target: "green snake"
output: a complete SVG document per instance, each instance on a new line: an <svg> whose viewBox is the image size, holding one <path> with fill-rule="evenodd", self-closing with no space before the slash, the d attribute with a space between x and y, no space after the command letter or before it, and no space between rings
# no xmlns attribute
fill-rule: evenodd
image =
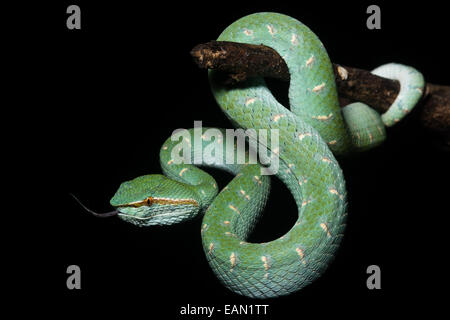
<svg viewBox="0 0 450 320"><path fill-rule="evenodd" d="M139 226L166 225L182 222L204 212L201 230L204 252L213 271L223 284L235 293L254 298L277 297L295 292L317 279L329 265L342 239L346 221L346 188L343 174L334 155L343 155L375 147L385 139L385 127L395 124L411 110L421 97L424 84L423 76L413 68L397 64L387 64L373 71L375 75L398 80L401 86L400 92L389 110L381 116L365 104L353 103L340 110L331 62L321 41L307 26L288 16L276 13L257 13L243 17L226 28L217 40L266 45L275 49L285 61L290 72L289 109L281 105L273 96L262 78L252 78L237 86L229 87L219 81L217 72L209 71L209 79L214 97L224 113L237 128L275 130L279 132L278 148L274 149L267 147L271 156L279 157L279 167L276 175L287 187L297 204L298 218L294 226L282 237L266 243L251 243L247 240L262 212L269 192L270 180L268 175L261 174L261 165L248 163L248 155L243 163L224 164L223 158L229 150L196 157L198 147L204 150L212 141L203 138L208 129L201 129L201 140L197 142L194 128L181 138L189 145L195 164L218 167L234 174L234 178L220 193L213 177L193 164L174 162L173 151L180 144L169 137L160 150L160 162L164 175L157 174L145 175L123 183L110 201L115 210L110 213L95 215L106 216L116 215L123 220ZM226 139L226 131L220 128L219 133ZM280 202L280 218L283 219L283 206Z"/></svg>

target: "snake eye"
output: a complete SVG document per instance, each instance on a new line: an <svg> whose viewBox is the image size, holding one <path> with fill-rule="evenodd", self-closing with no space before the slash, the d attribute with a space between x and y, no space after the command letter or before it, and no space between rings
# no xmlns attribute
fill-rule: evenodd
<svg viewBox="0 0 450 320"><path fill-rule="evenodd" d="M147 198L146 202L148 206L149 205L151 204L151 197Z"/></svg>

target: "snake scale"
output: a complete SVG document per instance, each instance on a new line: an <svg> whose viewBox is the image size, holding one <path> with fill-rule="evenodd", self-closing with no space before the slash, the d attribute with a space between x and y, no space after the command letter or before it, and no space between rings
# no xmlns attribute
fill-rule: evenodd
<svg viewBox="0 0 450 320"><path fill-rule="evenodd" d="M172 153L177 144L169 138L163 145L160 152L160 162L164 175L157 174L145 175L123 183L110 202L116 211L101 216L116 215L123 220L140 226L165 225L182 222L204 212L201 229L203 248L210 266L223 285L236 293L253 298L269 298L293 293L317 279L329 265L342 239L346 221L346 190L344 177L335 156L368 149L380 144L385 138L385 127L396 123L410 111L421 97L424 84L423 76L413 68L397 64L388 64L373 70L374 74L400 81L401 90L391 108L381 116L363 103L353 103L340 110L331 62L321 41L307 26L288 16L276 13L257 13L243 17L226 28L217 40L256 44L263 44L276 50L286 62L291 76L289 91L290 109L284 107L273 96L262 78L253 78L238 86L229 87L218 81L216 71L209 71L209 79L214 97L224 113L237 128L276 129L279 133L279 148L268 150L281 160L276 175L287 187L298 206L298 220L284 236L266 243L251 243L247 240L262 212L269 193L270 178L261 174L260 164L219 164L218 159L195 159L194 163L218 167L236 175L220 193L213 177L193 164L173 162ZM193 144L195 129L191 129L186 140L194 157L196 148L205 148L212 142L201 139L200 146ZM283 207L280 203L278 215L283 219ZM225 136L224 129L219 130Z"/></svg>

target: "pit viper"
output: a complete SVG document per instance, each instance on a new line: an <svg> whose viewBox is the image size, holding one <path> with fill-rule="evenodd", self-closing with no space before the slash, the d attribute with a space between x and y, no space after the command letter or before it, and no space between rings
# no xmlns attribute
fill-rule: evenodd
<svg viewBox="0 0 450 320"><path fill-rule="evenodd" d="M139 226L167 225L181 222L204 213L201 229L202 243L208 263L223 285L238 294L254 298L268 298L291 294L306 286L322 275L332 260L343 236L347 216L346 189L343 173L334 157L372 148L385 140L385 126L391 126L408 114L421 97L424 84L423 76L413 68L398 64L390 63L373 70L374 74L399 81L401 89L392 106L381 116L365 104L353 103L340 110L332 65L323 45L317 36L306 26L292 17L276 13L256 13L241 18L225 29L217 40L263 45L276 49L286 63L290 72L289 109L282 105L275 99L262 78L253 78L233 87L223 84L214 70L209 70L209 79L213 95L224 113L234 126L241 129L278 130L278 144L274 149L269 141L265 145L269 156L279 157L279 166L276 175L287 187L297 204L299 218L289 231L278 239L264 243L251 243L247 241L259 218L266 202L270 187L270 176L261 172L261 164L249 163L247 153L243 163L222 161L230 150L226 149L208 154L195 152L204 149L214 141L227 138L225 129L218 129L216 139L205 137L208 128L200 129L201 140L196 137L194 128L180 138L190 147L193 164L175 161L172 153L180 143L170 138L163 144L160 153L160 162L164 175L156 174L145 175L123 183L110 201L115 210L105 214L91 213L101 216L116 215L123 220ZM217 167L236 175L220 193L213 177L194 164ZM277 215L283 220L283 204L280 200Z"/></svg>

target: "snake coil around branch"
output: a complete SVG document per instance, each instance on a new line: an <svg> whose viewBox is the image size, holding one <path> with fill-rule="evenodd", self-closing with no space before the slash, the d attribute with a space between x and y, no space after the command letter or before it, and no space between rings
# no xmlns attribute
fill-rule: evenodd
<svg viewBox="0 0 450 320"><path fill-rule="evenodd" d="M225 41L212 41L195 46L191 51L191 55L197 65L201 68L217 70L226 74L225 83L237 83L251 77L261 76L286 81L290 81L290 75L286 63L278 53L270 47L261 44L257 45ZM364 102L379 112L386 112L394 101L400 89L400 85L398 81L374 75L369 71L352 67L333 64L333 68L340 101L342 107L351 102L358 101ZM421 100L416 109L420 110L420 121L421 125L445 140L448 148L450 148L450 86L427 83Z"/></svg>

